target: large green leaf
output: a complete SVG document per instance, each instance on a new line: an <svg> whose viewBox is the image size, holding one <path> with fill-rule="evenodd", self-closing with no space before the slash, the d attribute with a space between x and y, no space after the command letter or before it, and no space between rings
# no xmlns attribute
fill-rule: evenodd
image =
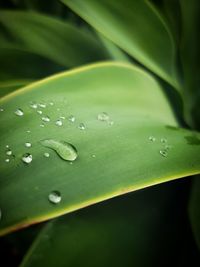
<svg viewBox="0 0 200 267"><path fill-rule="evenodd" d="M26 255L20 267L41 267L45 266L52 267L59 266L72 267L87 266L98 267L102 266L106 267L111 266L138 266L142 267L151 266L171 266L172 262L177 266L180 266L180 252L185 265L191 261L191 253L193 258L194 248L187 238L186 224L183 223L185 218L184 207L185 202L182 200L183 192L183 186L178 182L178 186L174 183L170 183L164 185L155 187L148 189L116 199L111 200L103 203L59 218L51 221L43 228Z"/></svg>
<svg viewBox="0 0 200 267"><path fill-rule="evenodd" d="M195 239L198 245L198 246L200 250L200 178L198 175L194 181L191 193L191 197L189 207L189 211L191 222L192 227Z"/></svg>
<svg viewBox="0 0 200 267"><path fill-rule="evenodd" d="M85 63L105 59L107 54L103 48L90 33L77 28L69 24L48 16L32 12L16 11L0 11L0 47L22 49L46 58L62 66L68 67L78 66Z"/></svg>
<svg viewBox="0 0 200 267"><path fill-rule="evenodd" d="M54 217L127 192L155 184L200 172L200 157L199 134L182 129L176 128L176 122L166 97L159 85L153 78L141 70L130 65L113 63L104 63L85 67L57 75L31 85L1 99L0 105L3 110L0 117L1 133L0 137L2 150L0 157L1 164L0 189L0 204L2 212L2 218L0 224L0 234L4 234L12 230ZM53 151L41 145L43 139L50 139L71 143L78 150L78 157L73 164L63 160ZM60 191L63 200L57 205L48 202L48 195L55 190ZM37 114L36 110L30 107L30 101L42 102L46 103L46 108L41 108L43 115ZM55 124L56 120L61 116L68 117L71 113L76 117L76 121L72 123L66 119L60 127ZM29 164L23 163L21 159L24 153L32 153L33 161ZM101 121L97 119L97 115L102 112L107 112L110 117L110 121ZM8 144L16 157L10 157L10 162L4 161L7 157L5 148ZM15 111L19 108L23 110L24 116L16 116ZM50 122L42 122L41 117L48 115ZM78 128L79 123L84 123L86 127L85 131ZM25 148L25 142L32 142L32 148ZM49 158L44 157L45 152L51 153ZM40 123L44 123L45 127L40 127ZM54 102L53 106L48 103ZM54 141L54 146L58 145Z"/></svg>
<svg viewBox="0 0 200 267"><path fill-rule="evenodd" d="M111 1L103 0L100 1L96 0L62 0L62 2L69 6L72 10L76 12L96 29L118 45L128 53L151 70L170 83L178 88L178 84L176 76L175 57L175 51L174 42L170 32L166 24L161 16L149 1L127 0L121 1L109 0Z"/></svg>

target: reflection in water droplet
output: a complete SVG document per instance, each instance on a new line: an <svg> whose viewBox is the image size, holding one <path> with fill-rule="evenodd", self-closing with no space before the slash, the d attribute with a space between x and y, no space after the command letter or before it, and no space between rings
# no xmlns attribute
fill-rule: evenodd
<svg viewBox="0 0 200 267"><path fill-rule="evenodd" d="M109 115L105 112L101 112L103 113L99 113L97 117L98 120L101 121L109 121Z"/></svg>
<svg viewBox="0 0 200 267"><path fill-rule="evenodd" d="M30 106L31 108L36 109L37 109L38 105L35 103L31 103Z"/></svg>
<svg viewBox="0 0 200 267"><path fill-rule="evenodd" d="M152 136L150 136L149 139L150 141L155 142L156 140L156 138Z"/></svg>
<svg viewBox="0 0 200 267"><path fill-rule="evenodd" d="M46 153L45 151L44 156L48 158L49 156L50 158L50 155L47 151Z"/></svg>
<svg viewBox="0 0 200 267"><path fill-rule="evenodd" d="M6 159L5 160L6 163L10 162L10 159L8 158Z"/></svg>
<svg viewBox="0 0 200 267"><path fill-rule="evenodd" d="M63 124L63 122L59 119L54 123L58 126L62 126Z"/></svg>
<svg viewBox="0 0 200 267"><path fill-rule="evenodd" d="M50 120L51 119L47 116L43 116L42 119L44 122L49 122Z"/></svg>
<svg viewBox="0 0 200 267"><path fill-rule="evenodd" d="M46 140L42 140L41 143L44 146L50 148L57 152L58 155L63 159L67 161L74 161L77 157L78 156L76 148L71 144L67 142L63 141L58 141L51 139L44 139Z"/></svg>
<svg viewBox="0 0 200 267"><path fill-rule="evenodd" d="M29 142L26 142L25 145L25 147L29 148L33 145Z"/></svg>
<svg viewBox="0 0 200 267"><path fill-rule="evenodd" d="M85 130L86 128L85 124L84 123L80 123L78 127L80 130Z"/></svg>
<svg viewBox="0 0 200 267"><path fill-rule="evenodd" d="M16 115L19 116L23 116L24 114L24 113L21 109L17 109L15 112Z"/></svg>
<svg viewBox="0 0 200 267"><path fill-rule="evenodd" d="M51 203L56 204L60 203L61 199L61 195L59 191L53 191L49 194L48 198Z"/></svg>
<svg viewBox="0 0 200 267"><path fill-rule="evenodd" d="M22 161L27 164L30 164L32 161L32 155L28 153L24 154L22 157Z"/></svg>
<svg viewBox="0 0 200 267"><path fill-rule="evenodd" d="M160 150L159 152L163 157L167 157L168 153L166 150Z"/></svg>
<svg viewBox="0 0 200 267"><path fill-rule="evenodd" d="M161 142L164 143L168 142L167 141L167 139L165 138L161 138Z"/></svg>
<svg viewBox="0 0 200 267"><path fill-rule="evenodd" d="M75 117L72 115L71 114L68 118L69 121L73 123L75 122Z"/></svg>
<svg viewBox="0 0 200 267"><path fill-rule="evenodd" d="M12 152L9 148L6 152L6 155L10 156L11 154L12 156Z"/></svg>
<svg viewBox="0 0 200 267"><path fill-rule="evenodd" d="M38 115L39 114L42 114L42 111L41 110L37 110Z"/></svg>

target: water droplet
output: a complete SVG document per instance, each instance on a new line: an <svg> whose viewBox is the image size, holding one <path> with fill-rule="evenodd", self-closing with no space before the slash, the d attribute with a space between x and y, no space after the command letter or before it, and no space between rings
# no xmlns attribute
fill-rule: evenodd
<svg viewBox="0 0 200 267"><path fill-rule="evenodd" d="M44 103L39 103L39 105L38 103L39 107L44 108L46 108L46 104Z"/></svg>
<svg viewBox="0 0 200 267"><path fill-rule="evenodd" d="M48 198L51 203L56 204L60 203L61 199L61 195L59 191L53 191L49 194Z"/></svg>
<svg viewBox="0 0 200 267"><path fill-rule="evenodd" d="M31 108L35 109L39 108L38 107L37 103L31 103L30 106Z"/></svg>
<svg viewBox="0 0 200 267"><path fill-rule="evenodd" d="M38 115L39 114L42 114L42 111L41 110L37 110Z"/></svg>
<svg viewBox="0 0 200 267"><path fill-rule="evenodd" d="M5 110L2 108L0 108L0 112L3 112Z"/></svg>
<svg viewBox="0 0 200 267"><path fill-rule="evenodd" d="M6 145L6 148L9 148L9 145Z"/></svg>
<svg viewBox="0 0 200 267"><path fill-rule="evenodd" d="M52 106L55 104L52 102L48 103Z"/></svg>
<svg viewBox="0 0 200 267"><path fill-rule="evenodd" d="M12 152L9 148L6 152L6 155L11 156L12 154Z"/></svg>
<svg viewBox="0 0 200 267"><path fill-rule="evenodd" d="M109 121L109 115L105 112L101 112L103 113L99 113L97 117L98 120L101 121Z"/></svg>
<svg viewBox="0 0 200 267"><path fill-rule="evenodd" d="M97 156L94 154L91 156L94 158Z"/></svg>
<svg viewBox="0 0 200 267"><path fill-rule="evenodd" d="M58 126L62 126L63 124L63 122L59 119L54 123Z"/></svg>
<svg viewBox="0 0 200 267"><path fill-rule="evenodd" d="M71 114L68 118L69 121L73 123L75 122L75 117L72 115Z"/></svg>
<svg viewBox="0 0 200 267"><path fill-rule="evenodd" d="M28 130L25 132L29 133L32 131Z"/></svg>
<svg viewBox="0 0 200 267"><path fill-rule="evenodd" d="M155 142L156 140L156 138L152 136L150 136L149 139L151 142Z"/></svg>
<svg viewBox="0 0 200 267"><path fill-rule="evenodd" d="M43 116L42 119L44 122L49 122L50 120L51 119L47 116Z"/></svg>
<svg viewBox="0 0 200 267"><path fill-rule="evenodd" d="M24 114L24 113L21 109L17 109L15 112L16 115L19 116L23 116Z"/></svg>
<svg viewBox="0 0 200 267"><path fill-rule="evenodd" d="M160 150L159 152L163 157L167 157L168 153L165 149L164 150Z"/></svg>
<svg viewBox="0 0 200 267"><path fill-rule="evenodd" d="M45 151L44 156L48 158L49 156L50 158L50 155L47 151L46 153Z"/></svg>
<svg viewBox="0 0 200 267"><path fill-rule="evenodd" d="M172 146L170 145L165 145L165 150L168 150L172 148Z"/></svg>
<svg viewBox="0 0 200 267"><path fill-rule="evenodd" d="M6 163L10 162L10 159L8 158L6 159L5 160Z"/></svg>
<svg viewBox="0 0 200 267"><path fill-rule="evenodd" d="M44 124L40 124L40 127L44 127Z"/></svg>
<svg viewBox="0 0 200 267"><path fill-rule="evenodd" d="M80 123L78 127L80 130L85 130L86 128L85 124L84 123Z"/></svg>
<svg viewBox="0 0 200 267"><path fill-rule="evenodd" d="M109 121L108 123L111 127L114 123L114 121Z"/></svg>
<svg viewBox="0 0 200 267"><path fill-rule="evenodd" d="M51 139L44 139L46 140L42 140L41 143L44 146L50 148L57 152L58 155L63 159L69 161L74 161L77 157L78 156L76 148L71 144L67 142L63 141L58 141Z"/></svg>
<svg viewBox="0 0 200 267"><path fill-rule="evenodd" d="M64 116L60 116L60 119L65 120L66 118Z"/></svg>
<svg viewBox="0 0 200 267"><path fill-rule="evenodd" d="M57 111L60 111L60 108L57 108Z"/></svg>
<svg viewBox="0 0 200 267"><path fill-rule="evenodd" d="M161 142L164 143L168 142L167 141L167 139L165 138L161 138Z"/></svg>
<svg viewBox="0 0 200 267"><path fill-rule="evenodd" d="M26 142L25 145L25 147L29 148L33 145L29 142Z"/></svg>
<svg viewBox="0 0 200 267"><path fill-rule="evenodd" d="M30 164L32 161L32 155L28 153L24 154L22 157L22 161L25 163Z"/></svg>

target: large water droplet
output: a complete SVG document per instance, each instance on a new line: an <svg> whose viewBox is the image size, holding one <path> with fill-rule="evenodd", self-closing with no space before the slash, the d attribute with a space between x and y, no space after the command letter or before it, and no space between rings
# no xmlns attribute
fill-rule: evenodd
<svg viewBox="0 0 200 267"><path fill-rule="evenodd" d="M86 128L85 124L84 123L80 123L78 127L80 130L85 130Z"/></svg>
<svg viewBox="0 0 200 267"><path fill-rule="evenodd" d="M18 108L15 112L16 115L19 116L23 116L24 114L23 110L19 109Z"/></svg>
<svg viewBox="0 0 200 267"><path fill-rule="evenodd" d="M25 145L25 147L29 148L33 145L29 142L26 142Z"/></svg>
<svg viewBox="0 0 200 267"><path fill-rule="evenodd" d="M42 119L44 122L49 122L50 120L51 119L47 116L43 116Z"/></svg>
<svg viewBox="0 0 200 267"><path fill-rule="evenodd" d="M63 122L59 119L54 123L58 126L62 126L63 124Z"/></svg>
<svg viewBox="0 0 200 267"><path fill-rule="evenodd" d="M168 153L165 149L161 150L159 152L163 157L167 157Z"/></svg>
<svg viewBox="0 0 200 267"><path fill-rule="evenodd" d="M32 158L33 159L31 154L27 153L22 156L22 161L27 164L30 164L32 162Z"/></svg>
<svg viewBox="0 0 200 267"><path fill-rule="evenodd" d="M44 156L48 158L50 157L50 154L47 152L46 153L45 151Z"/></svg>
<svg viewBox="0 0 200 267"><path fill-rule="evenodd" d="M156 138L152 136L150 136L149 139L151 142L155 142L156 140Z"/></svg>
<svg viewBox="0 0 200 267"><path fill-rule="evenodd" d="M44 139L46 140L42 140L41 143L44 146L50 148L56 151L59 156L63 159L69 161L74 161L77 157L78 156L76 148L71 144L67 142L63 141L58 141L51 139Z"/></svg>
<svg viewBox="0 0 200 267"><path fill-rule="evenodd" d="M71 114L68 118L69 121L73 123L75 122L75 117L72 115Z"/></svg>
<svg viewBox="0 0 200 267"><path fill-rule="evenodd" d="M6 155L11 156L12 154L11 148L10 150L9 148L6 152Z"/></svg>
<svg viewBox="0 0 200 267"><path fill-rule="evenodd" d="M51 203L56 204L60 203L61 199L61 195L59 191L53 191L49 194L48 198Z"/></svg>
<svg viewBox="0 0 200 267"><path fill-rule="evenodd" d="M97 117L98 120L101 121L107 121L108 123L109 119L109 115L105 112L101 112L103 113L99 113Z"/></svg>

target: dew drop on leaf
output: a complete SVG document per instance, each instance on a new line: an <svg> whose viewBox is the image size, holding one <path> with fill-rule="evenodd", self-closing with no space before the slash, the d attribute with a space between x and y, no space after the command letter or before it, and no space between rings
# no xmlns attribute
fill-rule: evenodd
<svg viewBox="0 0 200 267"><path fill-rule="evenodd" d="M44 122L49 122L50 120L51 119L47 116L43 116L42 119Z"/></svg>
<svg viewBox="0 0 200 267"><path fill-rule="evenodd" d="M99 113L97 117L98 120L101 121L107 121L108 123L109 119L109 115L105 112L101 112L103 113Z"/></svg>
<svg viewBox="0 0 200 267"><path fill-rule="evenodd" d="M76 148L71 144L65 141L58 141L51 139L44 139L46 140L42 140L41 143L44 146L53 149L61 158L67 161L72 161L76 160L77 156L78 156Z"/></svg>
<svg viewBox="0 0 200 267"><path fill-rule="evenodd" d="M15 112L16 115L19 116L23 116L24 114L23 110L21 109L17 109Z"/></svg>
<svg viewBox="0 0 200 267"><path fill-rule="evenodd" d="M85 124L84 123L80 123L78 127L80 130L85 130L86 128Z"/></svg>
<svg viewBox="0 0 200 267"><path fill-rule="evenodd" d="M49 194L48 198L51 203L56 204L60 203L61 201L61 195L59 191L53 191Z"/></svg>
<svg viewBox="0 0 200 267"><path fill-rule="evenodd" d="M161 142L164 143L168 142L167 141L167 139L165 138L161 138Z"/></svg>
<svg viewBox="0 0 200 267"><path fill-rule="evenodd" d="M42 111L40 110L37 111L38 114L42 114Z"/></svg>
<svg viewBox="0 0 200 267"><path fill-rule="evenodd" d="M75 117L72 115L71 114L68 118L69 121L73 123L75 122Z"/></svg>
<svg viewBox="0 0 200 267"><path fill-rule="evenodd" d="M0 112L3 112L5 110L2 108L0 108Z"/></svg>
<svg viewBox="0 0 200 267"><path fill-rule="evenodd" d="M38 105L35 103L31 103L30 106L31 108L36 109L38 108Z"/></svg>
<svg viewBox="0 0 200 267"><path fill-rule="evenodd" d="M58 126L62 126L63 124L63 122L59 119L54 123Z"/></svg>
<svg viewBox="0 0 200 267"><path fill-rule="evenodd" d="M33 159L31 154L27 153L22 156L22 161L27 164L30 164L32 162L32 158Z"/></svg>
<svg viewBox="0 0 200 267"><path fill-rule="evenodd" d="M9 149L6 151L6 155L11 156L12 155L12 151L13 150Z"/></svg>
<svg viewBox="0 0 200 267"><path fill-rule="evenodd" d="M161 150L159 152L163 157L167 157L168 153L165 149Z"/></svg>
<svg viewBox="0 0 200 267"><path fill-rule="evenodd" d="M29 148L33 145L29 142L26 142L25 145L25 147Z"/></svg>
<svg viewBox="0 0 200 267"><path fill-rule="evenodd" d="M47 152L45 152L44 155L47 159L48 158L50 157L50 154Z"/></svg>
<svg viewBox="0 0 200 267"><path fill-rule="evenodd" d="M149 139L151 142L155 142L156 140L156 138L152 136L150 136Z"/></svg>
<svg viewBox="0 0 200 267"><path fill-rule="evenodd" d="M6 159L5 160L6 163L10 162L10 159L8 158Z"/></svg>

